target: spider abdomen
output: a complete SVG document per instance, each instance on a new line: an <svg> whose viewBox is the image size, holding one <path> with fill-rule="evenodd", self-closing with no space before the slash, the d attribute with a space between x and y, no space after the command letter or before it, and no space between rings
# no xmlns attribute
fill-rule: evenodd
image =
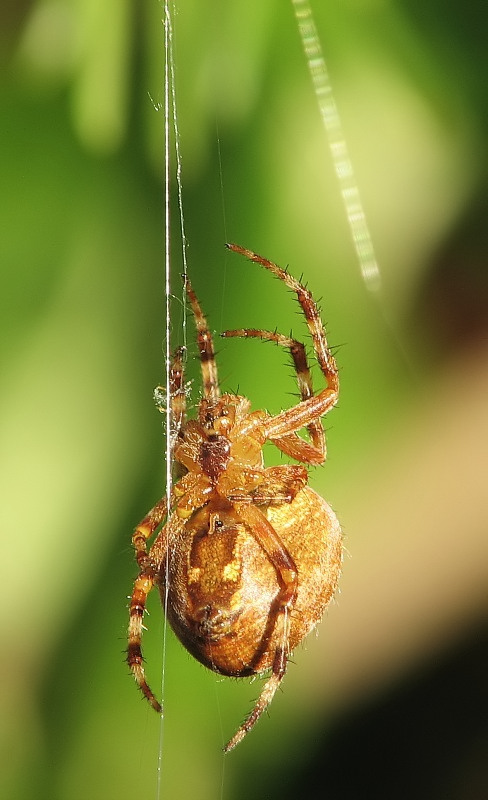
<svg viewBox="0 0 488 800"><path fill-rule="evenodd" d="M249 529L241 522L233 509L215 501L198 510L188 522L171 556L168 576L162 575L161 593L164 598L166 579L169 578L168 618L177 636L194 657L211 669L225 675L242 676L262 672L270 668L278 645L275 625L280 599L280 586L276 569ZM316 626L335 590L340 572L342 545L338 521L327 503L307 486L289 503L267 508L267 516L296 565L298 573L298 585L296 598L290 611L288 653Z"/></svg>

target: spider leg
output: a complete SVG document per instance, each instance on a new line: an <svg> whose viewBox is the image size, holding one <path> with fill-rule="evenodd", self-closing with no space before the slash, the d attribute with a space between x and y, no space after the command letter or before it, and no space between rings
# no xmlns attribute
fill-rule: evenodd
<svg viewBox="0 0 488 800"><path fill-rule="evenodd" d="M148 553L147 541L168 514L167 499L163 498L144 518L136 528L132 539L140 572L135 581L129 605L129 616L127 662L138 686L151 705L160 714L162 710L161 705L146 681L141 645L144 614L148 595L155 584L159 582L161 571L166 572L164 565L169 546L183 529L193 510L204 504L210 491L207 481L201 476L196 476L189 473L174 487L171 506L174 511L155 539Z"/></svg>
<svg viewBox="0 0 488 800"><path fill-rule="evenodd" d="M205 475L196 473L190 471L175 484L173 491L176 502L174 506L174 514L181 520L185 521L189 519L195 510L206 504L211 494L214 490L210 481Z"/></svg>
<svg viewBox="0 0 488 800"><path fill-rule="evenodd" d="M167 526L165 525L155 540L148 554L147 549L147 541L167 514L167 501L164 497L144 518L135 529L132 540L136 553L136 559L141 571L135 581L133 591L130 599L129 612L127 662L136 682L145 696L156 711L161 712L161 706L146 681L141 646L144 613L148 594L154 586L159 566L167 549Z"/></svg>
<svg viewBox="0 0 488 800"><path fill-rule="evenodd" d="M301 401L296 406L269 419L262 426L262 433L266 439L279 439L303 427L307 427L313 420L326 414L337 402L339 390L338 370L334 358L329 349L324 329L318 308L309 290L287 272L274 263L245 248L235 244L227 244L228 249L241 254L250 260L260 264L284 282L286 286L296 293L298 301L302 308L309 331L312 337L315 354L320 368L325 378L327 386L319 393Z"/></svg>
<svg viewBox="0 0 488 800"><path fill-rule="evenodd" d="M183 359L186 351L186 347L180 347L175 350L170 369L170 398L172 417L172 437L175 439L179 431L186 420L186 395L184 383L184 366Z"/></svg>
<svg viewBox="0 0 488 800"><path fill-rule="evenodd" d="M136 552L136 560L141 570L146 569L154 560L154 556L157 552L157 543L161 536L160 533L151 547L150 556L147 552L147 542L157 528L166 516L168 508L167 498L164 497L151 509L136 527L132 539L132 543Z"/></svg>
<svg viewBox="0 0 488 800"><path fill-rule="evenodd" d="M282 465L266 468L263 473L263 479L259 486L248 497L249 502L256 504L271 505L281 505L284 503L291 503L300 490L304 488L308 481L308 475L307 471L304 467L296 465ZM234 502L232 495L227 498Z"/></svg>
<svg viewBox="0 0 488 800"><path fill-rule="evenodd" d="M302 401L306 400L314 395L311 375L304 345L299 341L276 332L258 329L238 329L221 332L221 336L225 338L235 337L246 338L252 337L274 342L280 346L288 348L292 357ZM325 439L321 421L317 419L310 422L307 427L313 447L318 451L325 454Z"/></svg>
<svg viewBox="0 0 488 800"><path fill-rule="evenodd" d="M186 420L186 393L184 383L184 358L186 351L186 347L182 346L176 349L173 355L170 367L169 382L171 414L171 449L173 449L176 438L179 431ZM158 408L161 413L166 413L167 404L166 401L166 388L159 385L154 389L154 398Z"/></svg>
<svg viewBox="0 0 488 800"><path fill-rule="evenodd" d="M194 315L197 332L197 341L201 364L202 377L204 398L211 403L215 403L220 398L220 392L218 382L218 376L212 336L198 300L188 277L184 277L184 282L189 301Z"/></svg>
<svg viewBox="0 0 488 800"><path fill-rule="evenodd" d="M228 753L238 745L254 726L268 706L270 705L276 692L280 685L286 672L288 653L287 654L286 644L288 637L288 623L286 609L280 616L276 624L276 628L279 625L283 632L281 640L284 644L276 648L271 674L264 686L252 711L234 735L224 747L224 753Z"/></svg>
<svg viewBox="0 0 488 800"><path fill-rule="evenodd" d="M325 437L323 446L320 450L304 440L296 433L293 432L277 438L270 438L270 441L279 449L288 456L294 459L310 465L317 465L322 464L326 456Z"/></svg>
<svg viewBox="0 0 488 800"><path fill-rule="evenodd" d="M284 546L275 530L264 514L256 506L237 502L234 508L241 520L247 525L275 568L280 589L276 600L273 636L278 643L275 650L272 667L272 672L250 714L224 748L224 752L228 752L234 748L254 726L271 702L285 674L288 656L289 622L289 612L295 602L298 584L298 575L296 566L292 558Z"/></svg>

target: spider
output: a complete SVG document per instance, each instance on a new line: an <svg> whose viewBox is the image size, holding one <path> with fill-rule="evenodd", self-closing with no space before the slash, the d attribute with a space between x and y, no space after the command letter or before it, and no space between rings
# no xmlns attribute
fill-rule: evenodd
<svg viewBox="0 0 488 800"><path fill-rule="evenodd" d="M195 320L203 386L196 419L187 420L183 362L184 348L175 350L170 370L173 458L179 474L170 498L162 498L137 526L132 539L139 570L130 601L127 660L136 682L153 708L161 714L161 706L146 681L141 646L144 613L148 594L156 584L173 631L191 654L208 668L223 675L241 677L271 672L253 709L223 750L227 753L242 740L270 704L284 676L290 653L319 622L336 588L341 568L342 546L340 525L332 509L308 484L307 465L319 465L327 458L321 418L337 403L339 388L337 366L328 346L319 311L308 289L276 264L237 244L226 244L227 248L266 268L296 294L312 338L315 355L327 385L315 395L304 344L274 331L246 329L224 331L222 337L251 337L272 341L290 351L296 373L301 399L295 406L274 416L262 410L250 412L250 401L244 396L220 392L212 336L190 281L185 279L186 291ZM267 440L302 465L263 466L262 447ZM304 427L308 432L308 442L296 433ZM164 524L148 550L148 539Z"/></svg>

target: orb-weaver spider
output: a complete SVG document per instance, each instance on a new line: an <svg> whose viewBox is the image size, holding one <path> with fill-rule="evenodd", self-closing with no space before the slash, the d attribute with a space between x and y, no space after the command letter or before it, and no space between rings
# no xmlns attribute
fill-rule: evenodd
<svg viewBox="0 0 488 800"><path fill-rule="evenodd" d="M151 705L160 713L161 707L146 680L141 649L143 615L149 591L157 584L163 600L167 594L167 617L177 636L194 657L215 672L238 677L271 672L251 713L225 747L228 752L244 738L270 703L283 678L290 653L318 623L338 584L342 554L341 530L335 515L326 502L308 485L307 466L323 463L327 453L321 419L337 402L339 387L337 366L330 351L319 312L309 290L279 266L235 243L226 247L265 267L295 292L313 341L315 355L327 386L314 395L305 349L299 341L272 331L247 329L225 331L223 337L253 337L271 341L290 350L302 399L291 408L273 416L264 411L250 411L250 400L240 395L220 393L212 337L191 283L186 279L186 291L195 320L204 391L196 419L187 420L182 347L175 351L170 372L170 389L174 443L173 458L182 477L174 484L171 497L160 500L135 529L133 542L140 571L130 601L128 663L136 681ZM263 466L262 447L267 440L302 465ZM309 442L297 434L303 427L308 430ZM146 543L164 522L149 550Z"/></svg>

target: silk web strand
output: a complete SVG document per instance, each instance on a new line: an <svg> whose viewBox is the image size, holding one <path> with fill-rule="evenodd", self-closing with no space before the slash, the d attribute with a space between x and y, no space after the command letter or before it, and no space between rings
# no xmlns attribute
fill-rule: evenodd
<svg viewBox="0 0 488 800"><path fill-rule="evenodd" d="M369 290L376 292L381 289L381 276L358 188L343 132L342 125L332 88L310 4L307 0L292 0L300 36L325 130L347 217L363 280Z"/></svg>

